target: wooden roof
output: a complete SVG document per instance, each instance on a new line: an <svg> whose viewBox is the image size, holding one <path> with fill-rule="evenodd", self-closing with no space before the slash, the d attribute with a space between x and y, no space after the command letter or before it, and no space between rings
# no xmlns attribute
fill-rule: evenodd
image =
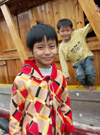
<svg viewBox="0 0 100 135"><path fill-rule="evenodd" d="M1 5L6 4L8 7L12 15L12 16L16 16L19 12L20 9L20 12L24 12L26 10L30 9L30 8L38 6L43 4L49 1L52 1L50 0L0 0L0 6L3 6ZM3 15L0 9L0 20L3 19Z"/></svg>

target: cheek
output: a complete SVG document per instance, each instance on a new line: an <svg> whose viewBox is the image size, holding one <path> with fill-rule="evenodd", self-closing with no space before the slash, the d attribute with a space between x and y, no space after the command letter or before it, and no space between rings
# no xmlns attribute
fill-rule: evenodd
<svg viewBox="0 0 100 135"><path fill-rule="evenodd" d="M56 49L55 48L54 54L57 55L58 50Z"/></svg>
<svg viewBox="0 0 100 135"><path fill-rule="evenodd" d="M65 35L63 34L65 33L61 33L61 36Z"/></svg>

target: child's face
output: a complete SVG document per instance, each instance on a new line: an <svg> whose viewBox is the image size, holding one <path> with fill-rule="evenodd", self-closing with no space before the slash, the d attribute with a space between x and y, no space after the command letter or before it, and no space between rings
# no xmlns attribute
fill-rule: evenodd
<svg viewBox="0 0 100 135"><path fill-rule="evenodd" d="M65 42L66 42L70 41L72 32L73 32L73 29L69 26L65 27L67 26L63 27L65 26L61 26L59 31L58 32Z"/></svg>
<svg viewBox="0 0 100 135"><path fill-rule="evenodd" d="M56 40L53 40L51 39L47 41L47 39L45 36L44 39L40 42L36 42L34 45L33 50L33 54L36 61L36 66L37 64L38 68L49 68L50 66L50 65L56 56L57 54L57 49Z"/></svg>

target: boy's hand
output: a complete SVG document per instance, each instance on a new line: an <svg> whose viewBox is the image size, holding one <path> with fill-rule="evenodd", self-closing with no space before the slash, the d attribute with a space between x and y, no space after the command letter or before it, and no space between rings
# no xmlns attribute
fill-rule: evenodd
<svg viewBox="0 0 100 135"><path fill-rule="evenodd" d="M71 77L67 77L67 82L68 84L72 84L72 80L73 81Z"/></svg>
<svg viewBox="0 0 100 135"><path fill-rule="evenodd" d="M97 4L96 11L100 13L100 6L99 8Z"/></svg>

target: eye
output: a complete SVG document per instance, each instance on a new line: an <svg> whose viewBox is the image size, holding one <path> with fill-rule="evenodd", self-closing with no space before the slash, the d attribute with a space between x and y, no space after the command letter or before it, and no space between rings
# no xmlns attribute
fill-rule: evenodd
<svg viewBox="0 0 100 135"><path fill-rule="evenodd" d="M64 32L64 30L61 30L61 32Z"/></svg>
<svg viewBox="0 0 100 135"><path fill-rule="evenodd" d="M57 45L54 44L50 45L50 49L51 47L52 49L56 47L55 46Z"/></svg>
<svg viewBox="0 0 100 135"><path fill-rule="evenodd" d="M50 48L54 48L54 45L53 45L51 46L50 47Z"/></svg>
<svg viewBox="0 0 100 135"><path fill-rule="evenodd" d="M69 28L68 30L65 31L69 32Z"/></svg>
<svg viewBox="0 0 100 135"><path fill-rule="evenodd" d="M37 48L41 50L42 48L43 50L43 46L38 46Z"/></svg>

